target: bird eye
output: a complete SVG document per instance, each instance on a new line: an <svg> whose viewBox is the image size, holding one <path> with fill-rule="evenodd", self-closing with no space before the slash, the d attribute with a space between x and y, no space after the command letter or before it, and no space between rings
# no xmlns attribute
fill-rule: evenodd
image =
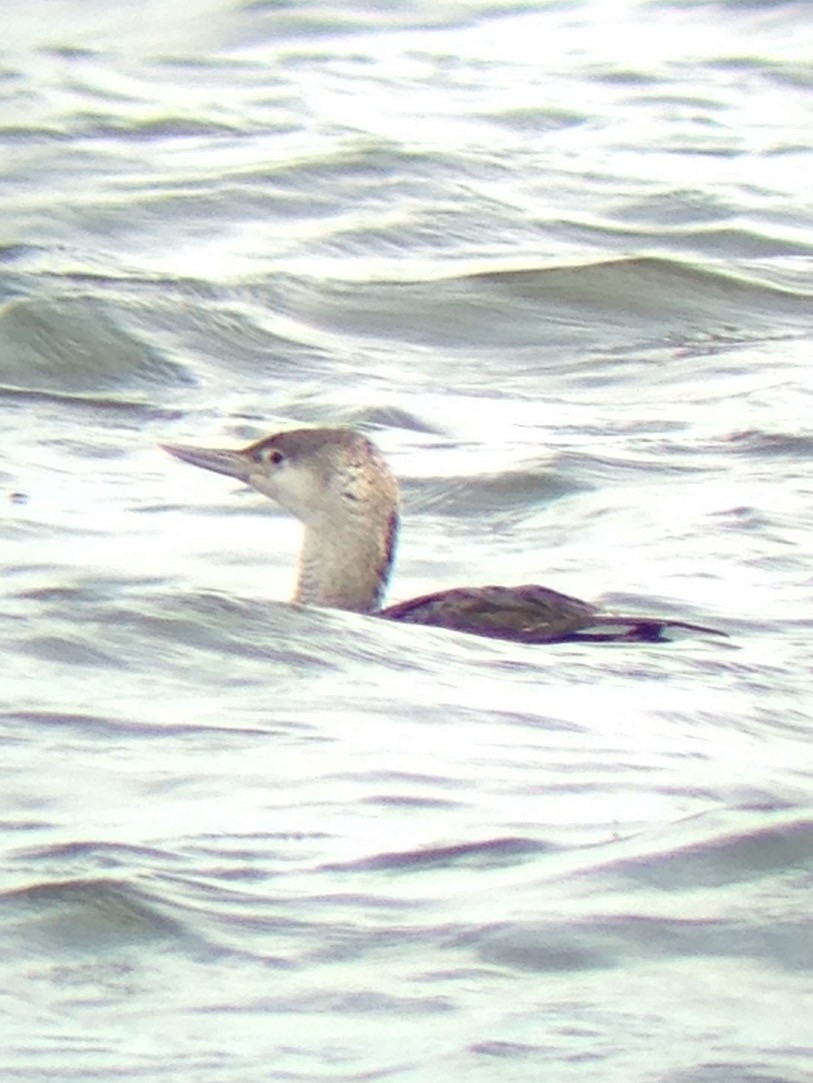
<svg viewBox="0 0 813 1083"><path fill-rule="evenodd" d="M283 462L285 457L282 452L277 449L271 449L266 456L268 462L275 465L279 465Z"/></svg>

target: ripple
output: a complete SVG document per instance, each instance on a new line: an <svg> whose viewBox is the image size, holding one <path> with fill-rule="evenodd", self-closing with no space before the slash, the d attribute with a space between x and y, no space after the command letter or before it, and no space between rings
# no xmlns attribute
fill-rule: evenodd
<svg viewBox="0 0 813 1083"><path fill-rule="evenodd" d="M86 297L55 300L28 298L11 301L0 310L0 382L20 391L77 395L91 393L96 397L102 391L141 389L189 385L191 381L180 367L167 361L156 351L126 332L113 308L98 298Z"/></svg>

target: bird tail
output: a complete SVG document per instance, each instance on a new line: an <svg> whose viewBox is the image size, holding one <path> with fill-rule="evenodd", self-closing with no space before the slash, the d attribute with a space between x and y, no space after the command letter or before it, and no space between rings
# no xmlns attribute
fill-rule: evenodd
<svg viewBox="0 0 813 1083"><path fill-rule="evenodd" d="M688 635L709 635L717 637L728 638L728 634L720 630L681 621L656 618L620 616L599 614L588 624L563 636L563 641L576 642L659 642L670 641Z"/></svg>

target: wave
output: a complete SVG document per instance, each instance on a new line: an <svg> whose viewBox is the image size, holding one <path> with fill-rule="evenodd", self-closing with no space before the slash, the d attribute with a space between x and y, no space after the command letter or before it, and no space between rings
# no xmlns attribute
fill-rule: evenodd
<svg viewBox="0 0 813 1083"><path fill-rule="evenodd" d="M157 388L187 386L194 382L182 367L168 360L155 348L142 340L124 326L120 313L112 306L88 295L55 299L16 298L0 308L0 383L10 390L68 395L99 394L118 391L152 392Z"/></svg>

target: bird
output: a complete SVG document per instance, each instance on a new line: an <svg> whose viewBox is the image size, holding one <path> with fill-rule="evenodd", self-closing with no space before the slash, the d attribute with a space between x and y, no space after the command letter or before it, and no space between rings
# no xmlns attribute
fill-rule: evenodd
<svg viewBox="0 0 813 1083"><path fill-rule="evenodd" d="M659 642L675 631L720 636L726 633L696 624L664 618L609 613L592 604L540 585L454 587L382 607L393 563L399 525L399 486L379 449L364 434L349 428L315 427L280 431L237 451L172 444L159 445L171 455L187 463L241 481L272 500L303 523L304 531L294 603L352 611L393 621L432 626L485 637L528 644L567 642Z"/></svg>

